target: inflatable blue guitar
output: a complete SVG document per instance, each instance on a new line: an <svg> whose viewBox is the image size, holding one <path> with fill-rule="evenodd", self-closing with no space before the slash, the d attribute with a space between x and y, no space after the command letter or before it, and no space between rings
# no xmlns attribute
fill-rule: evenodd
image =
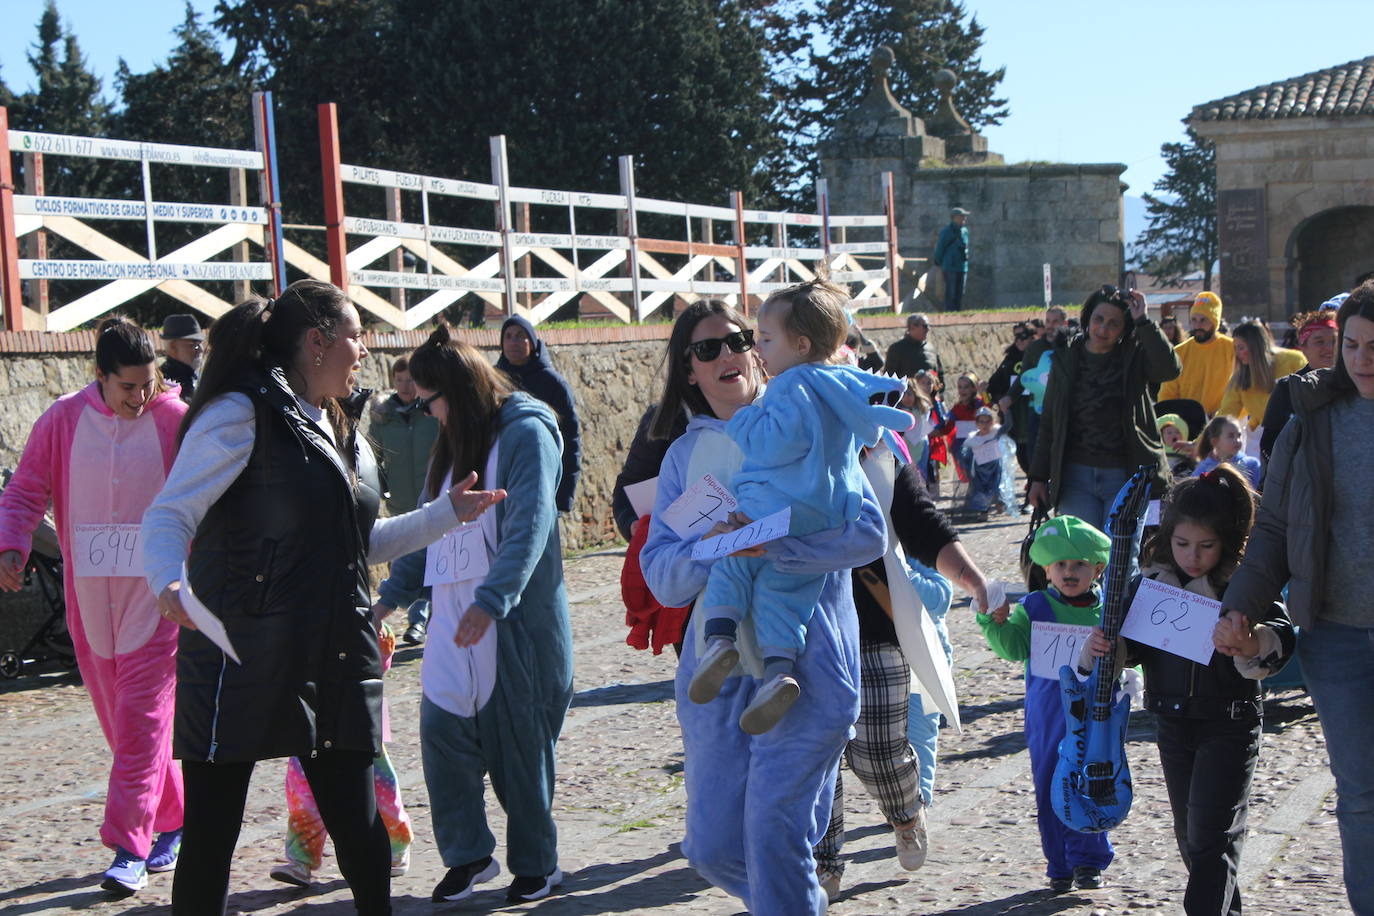
<svg viewBox="0 0 1374 916"><path fill-rule="evenodd" d="M1145 512L1150 482L1157 469L1143 465L1119 492L1107 522L1112 547L1106 572L1101 628L1113 650L1098 660L1089 679L1080 683L1071 664L1060 668L1060 681L1067 731L1059 746L1059 759L1051 786L1054 810L1069 828L1086 833L1104 832L1117 826L1128 814L1132 801L1132 783L1125 755L1125 740L1131 700L1127 693L1114 701L1117 639L1125 617L1124 595L1131 568L1133 538Z"/></svg>

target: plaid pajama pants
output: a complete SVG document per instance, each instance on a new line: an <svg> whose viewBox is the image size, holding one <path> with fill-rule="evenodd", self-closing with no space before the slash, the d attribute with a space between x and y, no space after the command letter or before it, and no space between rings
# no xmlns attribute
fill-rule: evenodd
<svg viewBox="0 0 1374 916"><path fill-rule="evenodd" d="M910 669L899 647L888 643L860 642L861 706L854 737L847 745L845 755L850 769L876 801L885 817L892 823L906 822L915 817L922 804L917 756L908 739L908 706L911 684ZM844 805L841 779L837 778L829 828L814 852L818 865L837 871L842 867L838 859L844 837Z"/></svg>

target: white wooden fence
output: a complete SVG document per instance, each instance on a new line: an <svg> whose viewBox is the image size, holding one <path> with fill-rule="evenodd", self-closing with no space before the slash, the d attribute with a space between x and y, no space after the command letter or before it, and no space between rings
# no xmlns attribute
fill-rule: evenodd
<svg viewBox="0 0 1374 916"><path fill-rule="evenodd" d="M202 284L233 281L239 299L256 280L278 291L287 283L286 265L344 288L361 309L398 329L414 329L469 296L481 301L481 309L525 316L537 324L575 301L580 310L638 323L677 301L719 296L744 310L779 287L813 278L824 264L832 280L850 286L854 309L900 309L900 271L890 173L885 175L886 213L831 216L824 181L817 186L817 214L747 209L737 191L726 205L682 203L637 195L632 157L620 157L620 193L576 192L522 187L511 184L504 136L491 138L491 182L436 177L342 163L335 105L320 105L319 120L328 263L285 239L277 181L270 93L256 93L253 99L257 145L255 150L220 149L9 130L6 110L0 106L0 292L6 329L65 331L86 323L155 288L213 319L233 306ZM141 167L141 199L121 200L45 195L42 177L45 158L66 156L135 162ZM157 200L150 165L224 169L235 179L224 203L205 204ZM492 217L483 225L445 225L431 218L431 204L444 197L489 204ZM158 250L159 223L193 223L215 227L170 251ZM386 212L359 214L345 208L345 187L381 189ZM138 221L144 225L144 250L136 251L96 227L112 221ZM48 310L47 283L80 280L95 287ZM90 258L48 258L48 233L89 252ZM26 194L15 193L11 154L25 155ZM248 172L259 176L258 206L247 205ZM586 228L615 225L610 235ZM534 225L559 227L554 231L530 231ZM252 261L250 243L263 255Z"/></svg>

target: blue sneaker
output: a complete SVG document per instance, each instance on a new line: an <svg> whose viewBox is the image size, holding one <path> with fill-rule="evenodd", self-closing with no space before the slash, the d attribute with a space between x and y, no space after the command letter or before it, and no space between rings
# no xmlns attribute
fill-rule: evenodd
<svg viewBox="0 0 1374 916"><path fill-rule="evenodd" d="M145 860L117 847L113 865L105 872L101 887L105 890L112 892L118 897L127 897L147 886L147 865Z"/></svg>
<svg viewBox="0 0 1374 916"><path fill-rule="evenodd" d="M178 829L164 832L158 835L151 849L147 862L147 871L153 873L159 873L171 871L176 868L182 837L182 829Z"/></svg>

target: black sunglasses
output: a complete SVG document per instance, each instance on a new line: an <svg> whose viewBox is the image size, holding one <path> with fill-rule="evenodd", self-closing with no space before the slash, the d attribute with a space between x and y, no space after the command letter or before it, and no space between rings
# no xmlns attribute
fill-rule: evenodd
<svg viewBox="0 0 1374 916"><path fill-rule="evenodd" d="M431 404L435 401L443 396L439 391L427 398L417 398L413 403L412 409L417 410L427 416L431 415Z"/></svg>
<svg viewBox="0 0 1374 916"><path fill-rule="evenodd" d="M754 331L749 329L733 332L723 337L699 340L688 344L684 356L695 354L700 362L710 362L716 360L721 352L722 345L726 345L734 353L744 353L754 348Z"/></svg>

